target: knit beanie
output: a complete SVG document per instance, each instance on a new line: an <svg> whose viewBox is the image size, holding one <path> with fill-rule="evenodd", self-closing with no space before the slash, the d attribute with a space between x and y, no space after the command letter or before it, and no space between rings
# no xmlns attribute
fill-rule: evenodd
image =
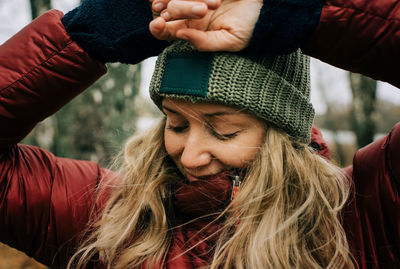
<svg viewBox="0 0 400 269"><path fill-rule="evenodd" d="M176 41L162 52L158 57L150 86L150 95L155 104L162 110L162 99L166 97L194 102L205 102L218 103L243 109L260 117L276 127L284 131L299 142L309 143L314 114L314 110L310 101L310 83L309 58L302 54L299 50L287 55L278 55L258 54L221 52L213 53L196 51L191 44L185 41Z"/></svg>

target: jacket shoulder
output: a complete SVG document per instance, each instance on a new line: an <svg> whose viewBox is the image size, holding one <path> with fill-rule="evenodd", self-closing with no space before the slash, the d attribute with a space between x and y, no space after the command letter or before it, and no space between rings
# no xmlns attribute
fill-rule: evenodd
<svg viewBox="0 0 400 269"><path fill-rule="evenodd" d="M0 214L5 217L0 218L0 229L4 232L0 233L0 240L5 243L24 252L28 255L49 266L56 267L62 267L73 253L83 234L88 223L94 219L102 205L102 201L98 199L100 183L112 177L111 172L100 167L97 163L57 157L50 153L37 147L22 145L15 145L0 156Z"/></svg>
<svg viewBox="0 0 400 269"><path fill-rule="evenodd" d="M105 66L96 60L92 58L75 43L70 38L61 21L62 12L54 10L46 13L36 19L7 41L0 46L0 127L0 151L18 142L27 135L36 123L41 121L55 112L77 95L83 91L107 71Z"/></svg>
<svg viewBox="0 0 400 269"><path fill-rule="evenodd" d="M389 134L357 151L353 160L353 179L358 187L358 191L364 190L368 192L366 189L375 188L375 191L379 189L390 191L397 190L400 178L400 123L397 123L393 128Z"/></svg>
<svg viewBox="0 0 400 269"><path fill-rule="evenodd" d="M400 258L397 251L400 247L400 230L398 229L400 222L400 197L399 193L400 187L399 183L400 169L399 165L400 157L400 124L398 123L389 134L382 138L359 150L356 154L353 161L353 166L346 169L346 173L351 176L353 181L350 198L343 213L343 223L351 250L360 268L398 268L400 265Z"/></svg>

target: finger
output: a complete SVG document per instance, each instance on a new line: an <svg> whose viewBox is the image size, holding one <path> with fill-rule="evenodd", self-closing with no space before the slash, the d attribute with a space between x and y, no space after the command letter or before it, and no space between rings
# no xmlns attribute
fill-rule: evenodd
<svg viewBox="0 0 400 269"><path fill-rule="evenodd" d="M164 10L167 6L169 1L154 0L152 3L152 10L155 12L159 13Z"/></svg>
<svg viewBox="0 0 400 269"><path fill-rule="evenodd" d="M156 38L162 40L166 40L170 38L170 37L167 31L166 30L166 23L164 19L160 17L157 17L157 18L151 21L149 25L149 29L152 35Z"/></svg>
<svg viewBox="0 0 400 269"><path fill-rule="evenodd" d="M205 2L207 5L209 9L213 10L218 8L221 4L221 0L205 0Z"/></svg>
<svg viewBox="0 0 400 269"><path fill-rule="evenodd" d="M190 28L180 29L177 31L175 36L179 39L187 40L195 46L197 50L202 51L240 51L245 47L246 43L235 36L226 30L208 31L203 31Z"/></svg>
<svg viewBox="0 0 400 269"><path fill-rule="evenodd" d="M208 8L206 4L202 2L192 1L185 1L178 0L174 1L169 1L167 8L162 11L160 15L167 21L181 19L199 19L203 17L207 14Z"/></svg>
<svg viewBox="0 0 400 269"><path fill-rule="evenodd" d="M152 35L158 39L162 40L166 40L170 41L176 39L176 32L181 29L183 29L187 27L185 21L182 20L169 22L165 22L165 21L162 17L158 17L152 21L151 22L149 26L150 31Z"/></svg>
<svg viewBox="0 0 400 269"><path fill-rule="evenodd" d="M213 10L218 8L221 4L221 0L181 0L178 2L187 2L192 4L190 5L195 5L199 3L204 3L206 4L208 9ZM148 1L152 2L152 7L153 11L158 12L160 12L166 8L171 0L150 0Z"/></svg>

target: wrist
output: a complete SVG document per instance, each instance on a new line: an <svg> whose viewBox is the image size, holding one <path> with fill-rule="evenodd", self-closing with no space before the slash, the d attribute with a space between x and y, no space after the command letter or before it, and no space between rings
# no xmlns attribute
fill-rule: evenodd
<svg viewBox="0 0 400 269"><path fill-rule="evenodd" d="M260 13L259 18L255 26L251 40L247 49L253 51L267 51L274 54L284 54L292 52L301 47L314 30L318 24L323 4L322 0L264 0Z"/></svg>
<svg viewBox="0 0 400 269"><path fill-rule="evenodd" d="M94 58L104 63L111 62L120 62L124 63L135 64L148 57L159 54L165 46L165 43L154 38L150 33L148 25L152 19L152 13L151 8L146 0L85 0L80 6L66 14L62 20L63 23L72 40L79 44L82 48Z"/></svg>

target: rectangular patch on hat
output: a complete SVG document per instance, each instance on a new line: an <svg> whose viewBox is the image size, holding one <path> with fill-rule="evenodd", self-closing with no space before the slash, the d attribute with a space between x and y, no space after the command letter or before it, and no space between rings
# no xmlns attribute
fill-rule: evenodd
<svg viewBox="0 0 400 269"><path fill-rule="evenodd" d="M159 92L168 94L187 95L203 97L207 97L208 83L211 70L213 57L211 53L187 52L189 53L172 53L167 55L164 74L163 75Z"/></svg>

